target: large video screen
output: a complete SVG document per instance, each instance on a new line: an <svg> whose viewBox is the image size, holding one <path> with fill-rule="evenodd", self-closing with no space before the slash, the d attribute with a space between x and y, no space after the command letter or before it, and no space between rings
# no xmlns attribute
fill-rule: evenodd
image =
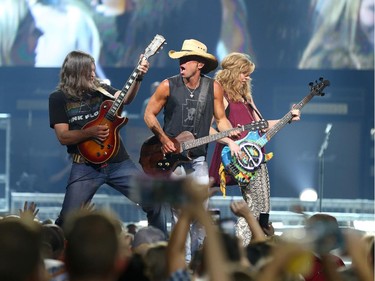
<svg viewBox="0 0 375 281"><path fill-rule="evenodd" d="M156 34L164 36L167 41L166 49L180 49L184 39L198 39L207 45L209 52L215 54L219 60L230 52L237 51L249 53L258 67L267 68L326 69L374 69L374 0L203 0L28 0L0 0L0 21L1 49L0 66L60 67L64 58L68 52L77 49L90 53L96 60L99 72L101 67L128 67L134 65L145 48ZM174 64L165 51L153 59L153 67L167 67Z"/></svg>

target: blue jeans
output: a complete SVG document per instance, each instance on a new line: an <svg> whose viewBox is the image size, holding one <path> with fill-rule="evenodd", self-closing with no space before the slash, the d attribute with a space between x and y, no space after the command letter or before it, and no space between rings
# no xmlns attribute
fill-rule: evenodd
<svg viewBox="0 0 375 281"><path fill-rule="evenodd" d="M209 182L208 167L204 155L195 159L188 163L184 163L177 167L173 173L172 172L171 178L187 177L191 177L199 183L202 184L208 184ZM202 245L206 234L204 229L202 225L196 221L193 221L190 226L190 230L185 243L186 262L189 263L195 253ZM178 219L178 215L176 210L172 209L172 227L176 223ZM208 201L204 203L206 210L208 206Z"/></svg>
<svg viewBox="0 0 375 281"><path fill-rule="evenodd" d="M121 193L133 201L130 197L130 189L133 188L129 185L132 177L142 174L131 159L129 159L122 162L116 163L111 163L104 165L94 165L73 163L72 166L61 211L59 216L56 221L56 225L62 225L67 214L72 211L81 208L82 204L89 203L99 188L102 184L107 184ZM167 214L163 205L153 205L141 206L144 212L146 212L149 225L159 228L168 236L167 227Z"/></svg>

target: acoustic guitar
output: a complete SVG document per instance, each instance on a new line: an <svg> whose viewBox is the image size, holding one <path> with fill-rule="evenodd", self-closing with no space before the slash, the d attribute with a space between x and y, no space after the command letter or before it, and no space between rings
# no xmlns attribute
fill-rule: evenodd
<svg viewBox="0 0 375 281"><path fill-rule="evenodd" d="M101 104L99 114L97 118L89 122L81 128L84 129L98 125L107 125L109 129L109 137L104 141L93 138L78 144L78 149L81 155L88 161L95 164L100 164L107 161L118 152L120 141L119 131L128 121L128 117L121 117L122 105L128 91L135 82L139 74L138 66L140 65L141 61L140 61L126 82L119 95L115 100L106 100ZM148 60L152 56L158 52L166 42L163 36L157 34L152 41L144 51L144 59Z"/></svg>
<svg viewBox="0 0 375 281"><path fill-rule="evenodd" d="M268 127L268 122L265 120L260 120L252 123L228 130L196 139L192 133L188 131L184 131L176 137L171 139L176 148L176 152L164 155L162 151L162 145L157 136L150 136L143 144L141 148L139 161L145 173L154 176L169 176L178 165L183 162L187 162L191 160L188 150L228 136L235 130L244 131L262 130Z"/></svg>

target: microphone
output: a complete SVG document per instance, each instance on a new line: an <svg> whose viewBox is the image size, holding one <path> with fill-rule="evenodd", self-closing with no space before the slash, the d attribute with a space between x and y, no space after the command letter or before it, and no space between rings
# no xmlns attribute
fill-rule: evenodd
<svg viewBox="0 0 375 281"><path fill-rule="evenodd" d="M331 130L333 125L331 124L333 123L328 123L326 127L325 132L327 134L329 134Z"/></svg>

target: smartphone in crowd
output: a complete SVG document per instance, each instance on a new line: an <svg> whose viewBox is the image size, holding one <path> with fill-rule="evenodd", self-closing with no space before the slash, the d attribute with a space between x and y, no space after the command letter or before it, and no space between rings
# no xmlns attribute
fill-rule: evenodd
<svg viewBox="0 0 375 281"><path fill-rule="evenodd" d="M213 222L215 223L213 224L218 224L221 218L221 213L220 209L209 209L209 212Z"/></svg>
<svg viewBox="0 0 375 281"><path fill-rule="evenodd" d="M259 220L258 218L259 223L262 228L268 228L269 226L269 213L267 213L261 212L259 216Z"/></svg>
<svg viewBox="0 0 375 281"><path fill-rule="evenodd" d="M159 203L182 204L187 201L187 197L185 191L184 193L185 178L178 179L147 177L149 176L136 176L131 179L130 185L131 187L129 195L130 199L138 203L145 204Z"/></svg>

